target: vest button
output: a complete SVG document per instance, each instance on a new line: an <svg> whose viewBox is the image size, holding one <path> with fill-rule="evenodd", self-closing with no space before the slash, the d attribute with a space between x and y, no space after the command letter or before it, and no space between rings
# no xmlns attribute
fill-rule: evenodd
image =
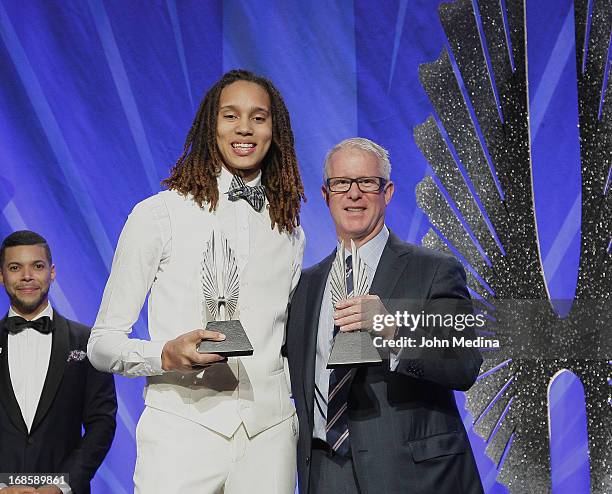
<svg viewBox="0 0 612 494"><path fill-rule="evenodd" d="M28 437L27 442L28 445L30 445L34 444L35 441L34 440L32 437Z"/></svg>

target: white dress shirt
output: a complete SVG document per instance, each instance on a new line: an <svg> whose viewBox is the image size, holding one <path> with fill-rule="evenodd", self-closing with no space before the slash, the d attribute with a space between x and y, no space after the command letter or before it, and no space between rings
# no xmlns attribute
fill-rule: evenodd
<svg viewBox="0 0 612 494"><path fill-rule="evenodd" d="M331 298L330 280L332 276L328 275L319 316L317 339L315 369L315 395L314 418L313 437L326 441L327 405L329 379L331 372L327 367L333 340L333 314L334 310ZM359 248L359 254L365 265L368 281L371 285L381 257L389 236L389 230L384 225L379 233ZM345 247L345 256L351 255L350 251ZM340 249L340 243L336 248Z"/></svg>
<svg viewBox="0 0 612 494"><path fill-rule="evenodd" d="M43 389L49 365L53 337L52 333L43 334L32 328L26 327L22 332L8 334L8 359L9 373L12 387L28 431L31 429ZM48 317L53 321L53 309L49 303L46 308L32 320L37 320L43 317ZM63 494L68 494L72 492L68 484L57 485ZM11 307L8 313L8 317L21 316ZM6 487L0 483L0 488Z"/></svg>
<svg viewBox="0 0 612 494"><path fill-rule="evenodd" d="M130 215L119 239L110 276L88 346L89 359L95 368L128 376L147 376L145 404L192 420L228 437L243 423L251 436L289 417L295 412L290 399L290 384L287 365L281 354L289 298L299 280L304 246L303 230L299 228L290 234L272 230L268 209L256 212L246 200L230 201L227 195L233 176L223 167L218 179L219 199L216 211L210 213L206 204L201 208L189 197L185 197L172 190L162 192L138 204ZM216 364L202 373L184 374L162 371L161 354L166 342L192 330L205 327L210 317L203 299L201 273L203 253L214 231L216 239L226 238L235 255L240 273L240 290L237 313L254 348L254 356L227 359L227 364ZM128 337L148 294L148 340ZM247 185L259 185L262 173Z"/></svg>
<svg viewBox="0 0 612 494"><path fill-rule="evenodd" d="M25 423L30 432L42 392L48 369L52 344L52 334L43 334L29 327L16 334L8 333L8 361L11 383ZM53 311L49 303L46 308L32 320L37 320L43 317L53 318ZM10 307L8 317L21 316Z"/></svg>

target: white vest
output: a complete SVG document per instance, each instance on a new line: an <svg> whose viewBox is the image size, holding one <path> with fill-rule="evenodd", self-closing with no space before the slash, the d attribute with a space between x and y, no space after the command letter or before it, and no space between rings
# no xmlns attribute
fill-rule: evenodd
<svg viewBox="0 0 612 494"><path fill-rule="evenodd" d="M295 411L290 398L290 383L287 365L280 352L284 341L287 310L296 261L300 265L303 234L300 228L293 234L279 233L277 229L271 230L269 215L265 211L250 222L249 251L240 278L240 290L237 316L241 321L254 349L254 354L248 357L230 358L226 364L215 364L203 372L190 374L169 373L148 377L145 392L146 405L178 415L201 424L229 438L243 422L250 437L292 416ZM212 213L173 191L166 191L146 200L160 201L159 207L164 206L169 214L172 244L170 258L162 263L150 292L148 304L148 317L151 340L169 340L191 330L206 327L202 286L200 279L203 252L217 221L217 212ZM223 207L223 201L219 201L219 208Z"/></svg>

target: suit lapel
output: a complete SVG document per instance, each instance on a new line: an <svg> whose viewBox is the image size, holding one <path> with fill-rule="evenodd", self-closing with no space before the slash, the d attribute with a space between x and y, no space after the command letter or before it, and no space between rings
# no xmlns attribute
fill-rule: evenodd
<svg viewBox="0 0 612 494"><path fill-rule="evenodd" d="M322 261L311 275L309 283L305 309L305 319L304 326L306 346L305 351L305 358L303 382L306 401L310 413L314 406L314 377L319 316L328 274L336 254L335 249L330 255ZM403 242L390 231L389 238L383 250L369 293L378 295L383 301L392 297L395 288L411 257L409 255L411 248L410 244Z"/></svg>
<svg viewBox="0 0 612 494"><path fill-rule="evenodd" d="M319 317L327 279L335 254L335 249L332 254L319 263L318 268L312 273L309 283L305 309L305 325L304 323L306 345L305 352L304 377L303 383L306 402L309 412L309 417L313 416L312 412L314 405L314 386L316 351L316 346L318 330Z"/></svg>
<svg viewBox="0 0 612 494"><path fill-rule="evenodd" d="M305 401L308 408L309 417L313 417L314 397L314 382L317 340L319 317L327 279L336 252L334 251L331 255L324 259L312 273L309 282L307 296L305 303L305 317L304 326L306 347L305 352L303 383ZM396 286L410 259L411 245L403 242L391 232L389 238L381 256L369 293L378 295L384 301L391 298Z"/></svg>
<svg viewBox="0 0 612 494"><path fill-rule="evenodd" d="M5 408L9 417L17 429L22 433L27 435L28 431L24 420L11 383L9 370L8 357L8 331L6 328L6 322L7 316L0 321L0 347L1 351L0 356L0 402Z"/></svg>
<svg viewBox="0 0 612 494"><path fill-rule="evenodd" d="M69 331L66 319L54 311L53 323L54 325L53 338L49 365L43 389L33 422L31 430L35 430L47 413L56 394L63 377L69 351Z"/></svg>
<svg viewBox="0 0 612 494"><path fill-rule="evenodd" d="M371 294L378 295L383 302L388 299L392 298L395 288L411 257L408 255L411 250L410 244L403 242L394 234L390 232L388 240L384 248L373 280L369 292Z"/></svg>

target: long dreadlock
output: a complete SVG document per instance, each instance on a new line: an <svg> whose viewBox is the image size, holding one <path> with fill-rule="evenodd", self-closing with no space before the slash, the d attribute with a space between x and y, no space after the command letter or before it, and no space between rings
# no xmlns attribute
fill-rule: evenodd
<svg viewBox="0 0 612 494"><path fill-rule="evenodd" d="M190 130L185 141L183 152L172 169L170 175L162 184L184 195L190 194L201 208L207 203L211 212L216 209L219 198L217 179L221 171L222 159L217 145L216 134L220 95L225 87L237 81L246 81L258 84L267 91L271 104L272 128L272 143L262 163L262 183L266 188L266 195L270 205L269 212L272 228L278 227L279 231L293 232L300 222L299 217L301 200L306 200L295 153L293 135L288 111L280 93L268 79L244 70L233 70L228 72L208 91L199 107Z"/></svg>

